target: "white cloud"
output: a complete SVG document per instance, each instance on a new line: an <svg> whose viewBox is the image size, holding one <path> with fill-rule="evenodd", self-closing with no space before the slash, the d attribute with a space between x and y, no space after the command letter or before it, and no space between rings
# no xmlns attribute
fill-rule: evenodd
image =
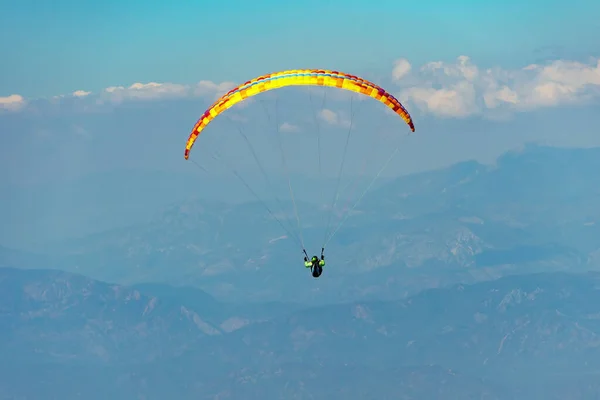
<svg viewBox="0 0 600 400"><path fill-rule="evenodd" d="M0 109L3 109L11 111L16 111L20 109L25 106L26 102L24 98L17 94L13 94L5 97L0 97Z"/></svg>
<svg viewBox="0 0 600 400"><path fill-rule="evenodd" d="M288 132L290 133L295 132L299 132L300 130L301 129L297 126L287 122L283 122L285 123L281 124L280 129L281 132Z"/></svg>
<svg viewBox="0 0 600 400"><path fill-rule="evenodd" d="M192 85L188 85L172 83L159 83L155 82L143 83L134 83L128 87L120 86L115 86L104 89L101 98L105 100L116 102L121 102L127 100L148 100L171 99L208 96L215 100L224 94L236 85L231 82L216 83L211 81L204 80Z"/></svg>
<svg viewBox="0 0 600 400"><path fill-rule="evenodd" d="M476 94L474 86L467 82L460 82L447 88L436 89L424 87L417 87L406 90L402 96L411 100L420 108L431 112L440 116L449 117L455 116L458 117L466 117L476 112L477 108L475 104L476 100Z"/></svg>
<svg viewBox="0 0 600 400"><path fill-rule="evenodd" d="M0 97L0 110L18 111L27 108L35 109L38 113L46 103L55 110L59 107L87 112L92 112L102 105L109 103L119 104L126 101L146 101L201 97L210 97L212 102L236 86L231 82L225 82L217 83L204 80L191 85L172 83L159 83L155 82L143 83L138 82L128 86L110 86L96 93L83 90L79 90L66 94L60 94L45 98L34 98L27 101L17 93L6 97Z"/></svg>
<svg viewBox="0 0 600 400"><path fill-rule="evenodd" d="M587 102L600 98L600 60L595 60L588 64L579 62L559 60L553 61L544 66L532 65L516 70L504 70L500 68L482 69L472 63L468 56L459 56L454 64L438 61L428 63L422 66L415 76L410 79L411 85L406 85L399 95L401 101L412 103L421 110L442 117L464 117L472 115L484 115L503 110L524 111L542 107L548 107ZM393 70L393 77L398 66L405 61L400 60Z"/></svg>
<svg viewBox="0 0 600 400"><path fill-rule="evenodd" d="M412 67L408 60L402 58L398 60L397 60L392 71L392 77L394 81L398 81L402 79L404 77L411 71Z"/></svg>
<svg viewBox="0 0 600 400"><path fill-rule="evenodd" d="M452 62L436 61L429 62L417 68L404 58L397 60L391 69L391 78L400 88L398 96L411 112L416 109L442 117L465 117L476 115L491 117L530 110L542 107L552 107L567 104L580 104L600 99L600 60L594 59L587 63L567 60L555 60L543 65L533 64L517 69L485 68L475 65L469 57L461 56ZM68 95L53 96L48 99L25 99L16 93L0 99L0 109L16 111L32 107L39 109L43 102L50 102L55 107L64 106L82 110L92 111L96 104L201 97L206 97L213 101L234 87L236 83L203 80L190 85L173 83L135 83L129 86L111 86L94 94L80 89ZM351 92L332 90L325 93L324 88L302 88L310 91L314 106L328 107L321 111L319 117L331 125L349 126L349 121L330 109L329 102L343 100L364 100L369 98ZM242 108L252 103L252 98L238 104Z"/></svg>
<svg viewBox="0 0 600 400"><path fill-rule="evenodd" d="M507 103L515 105L519 103L519 96L515 91L504 85L502 87L496 90L491 90L483 94L483 99L486 106L491 109L498 107L500 104Z"/></svg>
<svg viewBox="0 0 600 400"><path fill-rule="evenodd" d="M331 124L336 124L338 119L338 117L336 113L328 109L324 109L320 111L319 116L322 119L327 122Z"/></svg>
<svg viewBox="0 0 600 400"><path fill-rule="evenodd" d="M212 96L216 98L220 97L236 86L236 84L232 82L227 82L217 83L210 81L204 80L197 83L193 89L193 94L196 96L203 96L208 95Z"/></svg>
<svg viewBox="0 0 600 400"><path fill-rule="evenodd" d="M341 126L346 127L350 127L350 121L342 117L337 113L329 109L323 109L319 112L318 117L326 122L331 125Z"/></svg>
<svg viewBox="0 0 600 400"><path fill-rule="evenodd" d="M546 66L531 65L523 69L536 77L526 86L522 98L524 107L529 108L537 106L555 106L568 103L584 102L600 95L600 60L595 60L596 65L569 61L557 60Z"/></svg>
<svg viewBox="0 0 600 400"><path fill-rule="evenodd" d="M135 83L128 87L119 86L109 87L103 90L102 97L111 101L120 102L126 100L136 99L137 100L154 100L166 98L179 98L187 96L189 92L188 87L185 85L169 83L161 83L151 82L149 83Z"/></svg>
<svg viewBox="0 0 600 400"><path fill-rule="evenodd" d="M79 90L72 92L72 96L77 97L85 97L91 94L91 92L87 91Z"/></svg>

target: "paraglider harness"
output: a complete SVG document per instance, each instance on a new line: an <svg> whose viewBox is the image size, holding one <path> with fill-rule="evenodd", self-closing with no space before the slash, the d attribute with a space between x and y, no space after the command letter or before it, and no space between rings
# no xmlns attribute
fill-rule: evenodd
<svg viewBox="0 0 600 400"><path fill-rule="evenodd" d="M309 260L306 250L303 250L305 255L304 260L306 268L310 268L314 278L318 278L322 274L323 270L323 266L325 265L324 256L324 248L322 248L320 260L316 255Z"/></svg>

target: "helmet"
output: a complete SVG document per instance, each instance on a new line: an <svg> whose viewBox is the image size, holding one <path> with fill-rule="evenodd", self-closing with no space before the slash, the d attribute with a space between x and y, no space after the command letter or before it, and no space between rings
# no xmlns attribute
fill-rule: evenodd
<svg viewBox="0 0 600 400"><path fill-rule="evenodd" d="M317 256L313 256L312 259L312 261L317 261L318 259L318 257Z"/></svg>

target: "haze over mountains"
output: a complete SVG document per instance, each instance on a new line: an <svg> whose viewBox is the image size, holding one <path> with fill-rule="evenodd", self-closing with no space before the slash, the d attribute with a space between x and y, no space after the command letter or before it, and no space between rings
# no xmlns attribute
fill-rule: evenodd
<svg viewBox="0 0 600 400"><path fill-rule="evenodd" d="M569 149L529 146L519 152L506 153L493 167L465 161L448 168L407 176L381 185L367 195L327 246L328 266L323 278L316 281L306 279L301 251L259 203L232 204L215 201L184 200L163 208L150 219L127 226L31 249L36 251L2 251L0 261L5 266L40 267L39 257L43 256L47 266L78 272L107 281L120 283L157 282L195 285L220 298L230 300L281 300L314 303L396 298L425 288L453 282L469 282L497 277L507 273L527 273L552 270L588 270L598 267L600 249L599 202L600 196L600 149ZM320 248L328 213L314 204L302 202L300 212L309 253ZM287 205L289 224L295 223L292 205Z"/></svg>
<svg viewBox="0 0 600 400"><path fill-rule="evenodd" d="M177 289L162 285L120 287L61 271L0 269L2 338L0 350L3 355L0 394L5 398L114 398L247 399L270 398L426 399L451 398L524 399L596 398L600 390L596 372L599 366L599 274L572 275L557 273L511 276L491 282L428 290L404 300L385 302L363 302L307 308L277 303L248 306L225 305L196 289Z"/></svg>
<svg viewBox="0 0 600 400"><path fill-rule="evenodd" d="M101 232L28 249L0 248L0 320L1 347L0 398L157 398L255 399L262 398L432 399L445 398L525 399L588 399L600 396L598 380L599 307L597 271L599 260L600 149L571 149L531 146L506 154L492 166L467 161L448 168L411 175L378 185L364 200L328 246L328 264L322 277L315 281L302 266L302 255L259 203L183 199L163 208L152 217ZM324 210L314 203L301 202L305 237L323 237Z"/></svg>

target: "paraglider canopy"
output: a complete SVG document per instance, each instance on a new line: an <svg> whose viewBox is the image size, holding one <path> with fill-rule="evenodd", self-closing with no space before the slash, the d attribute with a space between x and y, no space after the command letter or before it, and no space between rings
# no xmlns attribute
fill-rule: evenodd
<svg viewBox="0 0 600 400"><path fill-rule="evenodd" d="M184 158L189 159L191 150L200 135L210 122L226 110L237 104L249 98L268 91L290 86L316 86L336 88L352 92L372 98L385 105L405 122L413 133L416 130L411 116L398 99L381 87L372 82L354 75L332 70L314 69L298 69L278 72L258 77L234 88L216 100L202 115L197 121L188 137L185 147ZM235 170L234 173L265 207L271 215L302 248L303 253L308 257L304 244L301 226L288 171L284 161L284 169L288 176L289 190L298 226L299 234L295 235L291 232L259 197L246 181ZM324 248L346 219L350 213L330 232L331 215L339 197L340 179L343 168L352 125L350 125L338 176L336 190L331 207L321 253L322 260ZM391 157L386 161L354 205L350 211L355 207L396 153L397 147ZM257 155L252 151L255 159L264 175L264 170ZM310 259L314 262L320 261L316 255ZM320 173L320 148L318 149ZM280 144L283 160L285 158Z"/></svg>
<svg viewBox="0 0 600 400"><path fill-rule="evenodd" d="M392 95L376 84L353 75L336 71L313 69L306 70L288 70L258 77L239 86L229 91L208 108L194 126L186 144L184 156L187 160L191 150L198 136L211 121L224 111L236 104L248 98L267 91L288 86L322 86L335 87L372 97L389 107L405 121L414 133L415 129L411 116L401 103Z"/></svg>

